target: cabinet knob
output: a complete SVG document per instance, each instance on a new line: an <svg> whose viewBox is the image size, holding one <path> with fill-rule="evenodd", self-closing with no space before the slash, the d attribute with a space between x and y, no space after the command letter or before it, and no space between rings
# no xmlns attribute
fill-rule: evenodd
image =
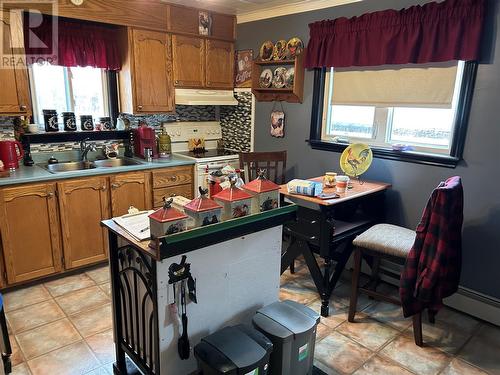
<svg viewBox="0 0 500 375"><path fill-rule="evenodd" d="M49 197L47 198L52 198L54 196L54 192L48 192L47 196Z"/></svg>
<svg viewBox="0 0 500 375"><path fill-rule="evenodd" d="M179 81L177 80L175 80L175 84L179 84Z"/></svg>
<svg viewBox="0 0 500 375"><path fill-rule="evenodd" d="M175 197L176 195L177 194L174 193L170 194L170 197Z"/></svg>
<svg viewBox="0 0 500 375"><path fill-rule="evenodd" d="M137 108L139 109L137 110L142 110L143 108L142 104L141 106L140 104Z"/></svg>
<svg viewBox="0 0 500 375"><path fill-rule="evenodd" d="M211 85L211 82L209 81L208 80L207 85Z"/></svg>
<svg viewBox="0 0 500 375"><path fill-rule="evenodd" d="M112 183L111 186L112 189L117 189L119 186L120 185L116 183Z"/></svg>
<svg viewBox="0 0 500 375"><path fill-rule="evenodd" d="M103 191L107 190L106 189L106 186L102 186L101 189Z"/></svg>
<svg viewBox="0 0 500 375"><path fill-rule="evenodd" d="M174 182L175 181L177 181L177 176L173 176L169 179Z"/></svg>
<svg viewBox="0 0 500 375"><path fill-rule="evenodd" d="M25 111L27 108L27 106L25 105L20 105L20 109L21 111Z"/></svg>

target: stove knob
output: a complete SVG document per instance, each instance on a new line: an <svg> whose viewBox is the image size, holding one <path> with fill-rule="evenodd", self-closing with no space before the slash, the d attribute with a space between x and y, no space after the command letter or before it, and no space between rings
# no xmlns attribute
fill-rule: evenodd
<svg viewBox="0 0 500 375"><path fill-rule="evenodd" d="M219 134L219 130L218 129L214 131L216 132L214 133Z"/></svg>

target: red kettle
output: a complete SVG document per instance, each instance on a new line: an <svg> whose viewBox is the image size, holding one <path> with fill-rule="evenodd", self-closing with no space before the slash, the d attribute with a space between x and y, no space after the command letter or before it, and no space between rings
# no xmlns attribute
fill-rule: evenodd
<svg viewBox="0 0 500 375"><path fill-rule="evenodd" d="M21 143L17 141L0 141L0 159L4 164L4 169L15 169L19 168L19 161L23 158L24 154L23 148Z"/></svg>

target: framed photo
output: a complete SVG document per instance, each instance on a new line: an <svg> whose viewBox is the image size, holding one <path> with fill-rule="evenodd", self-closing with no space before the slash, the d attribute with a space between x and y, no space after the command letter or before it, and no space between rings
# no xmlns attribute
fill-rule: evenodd
<svg viewBox="0 0 500 375"><path fill-rule="evenodd" d="M235 87L242 88L250 88L252 85L252 74L253 54L253 50L249 49L247 50L240 50L236 51L235 55Z"/></svg>
<svg viewBox="0 0 500 375"><path fill-rule="evenodd" d="M199 25L199 35L203 35L207 36L211 34L211 28L212 20L210 15L209 12L205 11L199 11L198 21Z"/></svg>

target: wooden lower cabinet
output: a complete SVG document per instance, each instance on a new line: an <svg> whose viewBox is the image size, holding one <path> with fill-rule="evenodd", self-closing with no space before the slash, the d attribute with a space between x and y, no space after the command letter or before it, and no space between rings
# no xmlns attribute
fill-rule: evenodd
<svg viewBox="0 0 500 375"><path fill-rule="evenodd" d="M101 220L125 214L131 204L141 210L161 207L163 196L182 195L188 198L193 198L193 166L179 166L157 169L152 171L137 171L101 176L62 180L51 183L38 183L0 188L0 288L55 274L63 271L97 263L106 260L108 256L108 246L107 233L100 225Z"/></svg>
<svg viewBox="0 0 500 375"><path fill-rule="evenodd" d="M65 269L70 269L98 262L107 259L108 254L107 233L100 225L101 220L111 218L109 201L107 177L92 177L83 179L70 180L58 183L58 187L64 256Z"/></svg>
<svg viewBox="0 0 500 375"><path fill-rule="evenodd" d="M123 215L127 213L130 206L134 206L140 210L148 210L152 208L151 181L151 176L150 172L141 172L143 171L114 175L109 177L110 181L111 195L111 202L112 216L114 217Z"/></svg>
<svg viewBox="0 0 500 375"><path fill-rule="evenodd" d="M61 271L61 243L59 218L55 193L56 184L35 184L4 189L0 190L0 224L2 239L2 244L7 283L12 284L21 282L56 273Z"/></svg>

